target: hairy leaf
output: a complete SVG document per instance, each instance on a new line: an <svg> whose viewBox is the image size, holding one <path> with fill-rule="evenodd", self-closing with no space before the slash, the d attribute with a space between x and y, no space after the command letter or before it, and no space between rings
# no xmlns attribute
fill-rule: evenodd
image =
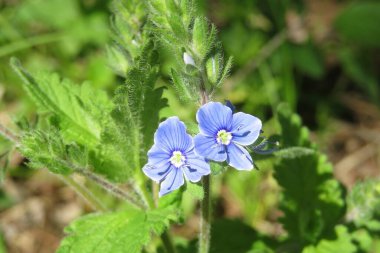
<svg viewBox="0 0 380 253"><path fill-rule="evenodd" d="M102 126L102 120L111 107L111 103L104 92L92 89L88 83L81 86L75 85L66 79L62 80L57 74L43 73L37 73L34 77L24 69L14 57L11 61L11 65L24 82L24 87L28 94L38 107L41 113L48 113L55 116L59 123L60 130L63 134L66 140L73 141L90 147L94 147L99 143Z"/></svg>
<svg viewBox="0 0 380 253"><path fill-rule="evenodd" d="M93 155L94 167L96 171L106 175L110 180L121 182L127 180L136 170L140 170L146 161L146 156L147 150L153 145L153 136L159 122L159 111L166 106L166 100L162 98L163 88L155 88L156 81L159 76L158 70L156 66L157 57L154 43L150 40L144 45L140 55L129 69L125 76L125 83L118 87L113 100L114 104L114 108L111 113L111 120L107 123L101 136L101 144Z"/></svg>
<svg viewBox="0 0 380 253"><path fill-rule="evenodd" d="M57 253L122 253L126 252L131 253L140 253L142 249L150 240L152 232L158 235L162 233L169 225L169 221L176 218L176 214L170 209L162 209L147 212L137 211L124 211L102 214L91 214L80 218L69 225L65 230L68 235L61 243Z"/></svg>
<svg viewBox="0 0 380 253"><path fill-rule="evenodd" d="M50 129L52 130L43 132L38 130L31 131L22 136L20 148L22 154L29 159L29 166L36 169L46 168L50 170L51 172L61 174L68 174L73 171L72 164L85 168L88 163L88 159L87 152L84 148L80 147L73 143L69 144L66 144L59 132L55 129Z"/></svg>

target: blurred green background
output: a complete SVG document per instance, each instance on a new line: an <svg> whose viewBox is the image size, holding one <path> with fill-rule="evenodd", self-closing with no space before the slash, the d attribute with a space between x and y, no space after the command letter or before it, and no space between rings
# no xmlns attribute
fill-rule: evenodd
<svg viewBox="0 0 380 253"><path fill-rule="evenodd" d="M278 105L286 101L301 117L305 125L311 129L313 139L328 156L335 166L335 176L350 190L357 181L379 176L380 108L380 1L306 0L198 0L199 7L217 26L227 56L234 56L234 67L230 77L215 98L220 100L229 99L242 111L256 115L266 122L264 129L266 134L276 133L277 126L272 116ZM0 122L8 125L24 116L33 121L34 108L21 87L21 83L9 66L9 58L16 55L27 69L54 71L79 83L88 80L95 86L112 92L120 81L110 68L106 53L106 45L112 41L109 29L109 0L0 0ZM2 182L0 193L0 218L4 240L0 240L0 253L8 247L8 252L54 252L62 235L62 227L88 209L75 194L46 172L31 173L22 163L22 157L15 152L2 155L8 144L0 141L0 167L10 167L7 171L1 170L1 178L7 172L9 179ZM231 171L216 181L216 194L220 193L215 215L232 219L239 218L248 228L253 227L265 234L281 236L283 232L276 221L279 215L277 208L279 190L273 177L272 162L258 162L261 171L248 174ZM184 120L191 120L195 111L178 102L173 91L169 89L165 94L171 106L162 112L163 116L177 114ZM190 238L195 235L190 221L188 228L179 227L177 233ZM186 213L190 218L194 208L190 203ZM170 66L170 56L163 52L164 58ZM169 85L168 78L160 81ZM168 67L161 70L166 73Z"/></svg>

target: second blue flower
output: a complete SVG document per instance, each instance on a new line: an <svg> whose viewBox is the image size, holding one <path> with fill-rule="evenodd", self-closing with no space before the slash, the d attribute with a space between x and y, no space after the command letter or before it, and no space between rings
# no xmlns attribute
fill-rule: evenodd
<svg viewBox="0 0 380 253"><path fill-rule="evenodd" d="M251 157L247 150L243 147L253 144L257 139L259 137L262 126L261 120L251 115L240 112L234 114L230 108L218 102L209 102L201 107L198 111L196 116L199 126L200 133L194 137L195 151L198 155L205 157L207 159L219 162L227 161L230 166L240 170L251 170L253 167L253 162Z"/></svg>

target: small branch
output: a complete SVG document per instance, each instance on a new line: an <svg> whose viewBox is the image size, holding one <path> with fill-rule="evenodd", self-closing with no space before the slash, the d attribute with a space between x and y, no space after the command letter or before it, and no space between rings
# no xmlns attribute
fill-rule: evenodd
<svg viewBox="0 0 380 253"><path fill-rule="evenodd" d="M10 130L0 123L0 135L1 135L8 140L16 144L17 145L19 145L19 138Z"/></svg>
<svg viewBox="0 0 380 253"><path fill-rule="evenodd" d="M105 212L109 210L100 202L100 200L95 197L94 194L82 185L78 183L72 178L69 176L60 175L59 178L76 191L78 195L82 197L93 209L101 212Z"/></svg>
<svg viewBox="0 0 380 253"><path fill-rule="evenodd" d="M235 73L232 77L227 80L223 86L225 92L232 90L234 86L246 78L246 76L253 72L277 50L287 39L287 31L282 31L274 37L264 46L253 60Z"/></svg>
<svg viewBox="0 0 380 253"><path fill-rule="evenodd" d="M147 209L147 206L134 198L127 192L114 185L114 184L110 182L104 178L93 173L90 170L79 168L74 167L74 171L77 173L82 175L89 179L113 195L119 198L126 200L130 203L141 209Z"/></svg>

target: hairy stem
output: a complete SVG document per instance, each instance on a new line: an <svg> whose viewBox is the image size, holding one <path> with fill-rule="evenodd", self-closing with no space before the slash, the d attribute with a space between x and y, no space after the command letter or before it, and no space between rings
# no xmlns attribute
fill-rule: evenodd
<svg viewBox="0 0 380 253"><path fill-rule="evenodd" d="M211 198L210 194L211 190L211 179L210 175L209 175L202 177L202 181L204 192L204 197L201 203L201 217L199 245L199 253L209 253L210 243L211 236L210 238L211 222Z"/></svg>
<svg viewBox="0 0 380 253"><path fill-rule="evenodd" d="M172 239L169 233L167 232L169 231L165 231L161 236L161 240L162 240L164 246L167 253L176 253L176 250L172 241Z"/></svg>
<svg viewBox="0 0 380 253"><path fill-rule="evenodd" d="M208 253L210 246L210 241L211 235L210 237L211 223L211 195L210 197L211 191L211 176L207 175L202 178L202 183L204 191L204 197L201 203L201 219L200 224L199 247L199 253ZM206 89L205 81L207 83L207 78L204 73L201 73L201 82L200 86L201 100L201 104L203 105L207 103L209 99Z"/></svg>
<svg viewBox="0 0 380 253"><path fill-rule="evenodd" d="M58 177L76 191L78 195L82 197L93 209L101 212L105 212L109 210L102 204L100 200L95 197L94 194L82 185L76 182L73 178L69 176L64 176L62 175Z"/></svg>

